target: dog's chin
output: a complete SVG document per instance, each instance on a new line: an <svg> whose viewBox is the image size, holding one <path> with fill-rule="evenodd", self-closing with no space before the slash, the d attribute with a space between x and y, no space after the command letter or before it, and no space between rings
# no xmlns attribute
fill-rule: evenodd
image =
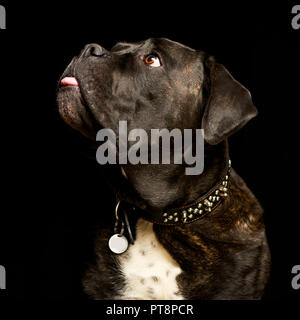
<svg viewBox="0 0 300 320"><path fill-rule="evenodd" d="M57 93L57 100L59 113L62 118L69 126L78 131L86 137L95 141L96 134L96 130L94 128L93 120L90 115L88 111L88 107L83 99L82 95L78 86L60 86Z"/></svg>

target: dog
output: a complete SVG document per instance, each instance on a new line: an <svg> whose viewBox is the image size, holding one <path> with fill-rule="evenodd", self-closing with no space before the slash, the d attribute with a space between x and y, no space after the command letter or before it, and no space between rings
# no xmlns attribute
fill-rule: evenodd
<svg viewBox="0 0 300 320"><path fill-rule="evenodd" d="M125 164L105 167L109 182L117 198L116 217L113 212L107 222L100 226L95 241L95 261L91 262L82 280L84 292L92 299L206 299L262 299L268 279L270 266L270 256L263 219L263 210L258 201L238 174L231 167L228 148L228 137L244 126L248 121L257 115L257 110L247 89L234 79L227 69L208 54L165 38L151 38L145 41L134 43L119 42L109 51L97 44L89 44L71 62L59 80L57 98L59 113L66 123L89 139L95 141L96 133L102 128L109 128L116 132L119 120L127 121L129 128L142 128L147 131L153 128L204 129L204 172L199 175L185 175L185 165L171 164ZM114 231L114 224L121 221L122 234L131 240L127 250L119 255L111 251L108 244Z"/></svg>

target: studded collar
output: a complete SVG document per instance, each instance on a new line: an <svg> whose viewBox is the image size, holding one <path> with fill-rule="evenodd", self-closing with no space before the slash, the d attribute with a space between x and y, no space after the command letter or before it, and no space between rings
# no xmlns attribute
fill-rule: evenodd
<svg viewBox="0 0 300 320"><path fill-rule="evenodd" d="M164 212L158 213L149 212L130 205L125 202L122 206L122 210L118 210L121 202L118 198L115 210L116 222L115 220L114 230L115 234L110 238L109 245L110 249L115 253L121 253L127 250L128 244L128 238L131 245L133 245L135 240L135 231L131 227L131 223L141 217L150 222L161 225L170 226L174 226L188 224L205 217L221 204L228 195L230 188L230 181L231 161L228 155L228 150L226 147L226 165L221 175L219 182L204 195L195 201L194 203ZM114 251L114 247L110 246L110 241L118 241L118 251L120 248L119 242L123 244L126 243L126 248L122 248L122 252Z"/></svg>
<svg viewBox="0 0 300 320"><path fill-rule="evenodd" d="M215 209L228 195L229 190L230 186L230 182L231 160L227 159L225 168L219 182L204 195L198 199L193 203L185 206L160 213L151 213L143 210L136 210L138 209L133 207L134 211L138 211L138 216L143 218L151 222L156 224L172 226L176 225L180 225L192 222L204 217Z"/></svg>

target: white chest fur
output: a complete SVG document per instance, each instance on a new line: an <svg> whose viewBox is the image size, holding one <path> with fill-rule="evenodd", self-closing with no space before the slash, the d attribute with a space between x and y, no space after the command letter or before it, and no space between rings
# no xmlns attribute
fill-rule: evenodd
<svg viewBox="0 0 300 320"><path fill-rule="evenodd" d="M178 288L176 278L182 271L177 263L160 243L157 239L153 230L153 224L142 219L137 222L136 239L135 244L130 246L126 253L122 254L118 258L121 270L125 278L126 283L124 291L121 295L120 299L136 299L141 300L145 299L149 300L156 299L161 300L170 299L183 299Z"/></svg>

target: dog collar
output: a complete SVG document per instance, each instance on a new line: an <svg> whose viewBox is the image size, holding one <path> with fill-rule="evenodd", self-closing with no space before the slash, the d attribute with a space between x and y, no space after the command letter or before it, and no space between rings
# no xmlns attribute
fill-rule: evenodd
<svg viewBox="0 0 300 320"><path fill-rule="evenodd" d="M109 240L108 245L111 251L117 254L121 254L127 250L129 244L127 238L128 236L130 244L134 244L134 235L132 232L129 220L130 212L136 218L141 217L150 222L161 225L170 226L182 225L184 224L191 223L202 218L211 212L228 196L230 184L230 179L231 161L229 158L226 162L226 166L223 172L224 172L219 182L214 187L192 204L168 211L160 213L152 213L134 207L128 208L126 204L119 216L119 212L118 214L120 203L118 199L115 211L116 220L114 228L114 235ZM117 231L120 226L120 232Z"/></svg>
<svg viewBox="0 0 300 320"><path fill-rule="evenodd" d="M154 214L143 210L138 210L138 216L143 218L153 223L170 226L180 225L193 222L205 216L210 213L227 197L229 192L230 182L231 160L227 160L226 166L223 174L219 182L211 189L204 195L191 204L159 213ZM134 208L134 212L138 209Z"/></svg>

